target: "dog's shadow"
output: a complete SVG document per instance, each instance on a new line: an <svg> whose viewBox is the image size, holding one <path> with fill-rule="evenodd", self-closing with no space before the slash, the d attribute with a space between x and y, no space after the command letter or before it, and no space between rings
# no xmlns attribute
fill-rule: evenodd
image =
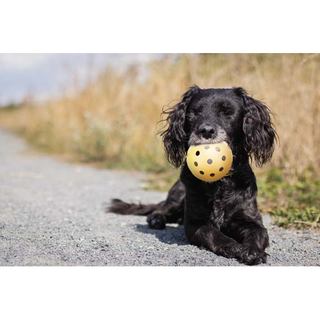
<svg viewBox="0 0 320 320"><path fill-rule="evenodd" d="M164 243L169 244L187 245L189 244L187 239L185 233L183 225L175 226L177 227L169 226L167 225L165 229L161 230L151 229L148 225L138 224L136 226L136 230L141 233L154 235L157 239Z"/></svg>

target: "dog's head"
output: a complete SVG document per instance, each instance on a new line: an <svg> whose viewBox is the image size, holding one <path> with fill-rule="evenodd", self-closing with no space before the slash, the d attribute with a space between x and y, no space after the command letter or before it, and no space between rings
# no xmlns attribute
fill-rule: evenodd
<svg viewBox="0 0 320 320"><path fill-rule="evenodd" d="M183 162L187 149L192 145L217 143L225 141L230 145L232 150L235 155L243 153L254 159L257 165L261 166L270 160L272 156L277 135L270 118L270 111L266 105L261 102L250 97L243 88L217 89L201 89L196 86L192 86L183 96L181 102L176 105L172 108L164 112L168 126L161 134L163 138L164 145L168 160L176 167L180 167Z"/></svg>

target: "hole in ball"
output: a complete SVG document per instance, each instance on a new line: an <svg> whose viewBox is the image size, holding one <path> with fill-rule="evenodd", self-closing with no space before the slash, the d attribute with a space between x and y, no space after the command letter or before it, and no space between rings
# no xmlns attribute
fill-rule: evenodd
<svg viewBox="0 0 320 320"><path fill-rule="evenodd" d="M201 173L199 174L204 175L204 172L202 171L199 172Z"/></svg>
<svg viewBox="0 0 320 320"><path fill-rule="evenodd" d="M220 172L224 170L224 168L222 166L219 170Z"/></svg>
<svg viewBox="0 0 320 320"><path fill-rule="evenodd" d="M197 151L196 154L196 156L199 156L200 155L200 151Z"/></svg>
<svg viewBox="0 0 320 320"><path fill-rule="evenodd" d="M216 147L216 151L220 152L221 149L218 147Z"/></svg>
<svg viewBox="0 0 320 320"><path fill-rule="evenodd" d="M212 162L212 159L208 159L207 162L208 164L212 164L213 160Z"/></svg>
<svg viewBox="0 0 320 320"><path fill-rule="evenodd" d="M196 162L193 163L195 164L193 165L198 166L198 163Z"/></svg>
<svg viewBox="0 0 320 320"><path fill-rule="evenodd" d="M222 159L224 162L226 160L226 156L223 156Z"/></svg>
<svg viewBox="0 0 320 320"><path fill-rule="evenodd" d="M210 176L213 177L216 175L213 173L211 173Z"/></svg>
<svg viewBox="0 0 320 320"><path fill-rule="evenodd" d="M207 145L206 144L205 149L209 149L210 147L211 146Z"/></svg>

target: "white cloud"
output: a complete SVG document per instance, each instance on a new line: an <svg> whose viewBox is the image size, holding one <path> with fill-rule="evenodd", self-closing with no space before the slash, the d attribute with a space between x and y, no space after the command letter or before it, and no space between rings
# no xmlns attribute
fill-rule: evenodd
<svg viewBox="0 0 320 320"><path fill-rule="evenodd" d="M81 87L90 79L94 79L108 64L120 71L124 70L130 65L134 64L140 67L139 70L142 79L145 74L145 64L151 60L158 59L161 55L157 54L0 54L0 105L12 102L19 102L26 96L31 95L36 100L57 96L63 92L68 92L74 90L74 79L78 80Z"/></svg>
<svg viewBox="0 0 320 320"><path fill-rule="evenodd" d="M5 54L0 54L0 70L8 70L17 71L35 68L36 67L52 59L53 55L51 54L11 54L7 53Z"/></svg>

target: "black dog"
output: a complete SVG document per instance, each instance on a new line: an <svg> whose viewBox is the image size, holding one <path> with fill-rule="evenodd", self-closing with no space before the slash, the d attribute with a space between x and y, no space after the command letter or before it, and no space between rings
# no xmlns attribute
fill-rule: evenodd
<svg viewBox="0 0 320 320"><path fill-rule="evenodd" d="M241 88L219 89L204 89L194 86L185 93L181 102L168 111L164 111L168 125L167 129L161 133L163 140L168 160L177 168L182 166L180 178L171 189L166 200L156 205L129 204L115 198L108 211L123 214L148 215L147 222L151 228L164 229L166 222L171 223L183 221L187 237L191 244L206 248L219 255L229 258L236 258L246 264L252 265L266 262L267 256L264 250L269 244L267 229L263 226L261 215L257 207L257 188L255 176L250 166L250 159L253 158L259 167L270 160L274 150L274 146L277 136L270 118L270 112L267 106L247 95L246 91ZM185 162L186 151L192 145L219 143L225 140L232 149L233 157L233 164L229 175L215 182L204 182L193 176Z"/></svg>

